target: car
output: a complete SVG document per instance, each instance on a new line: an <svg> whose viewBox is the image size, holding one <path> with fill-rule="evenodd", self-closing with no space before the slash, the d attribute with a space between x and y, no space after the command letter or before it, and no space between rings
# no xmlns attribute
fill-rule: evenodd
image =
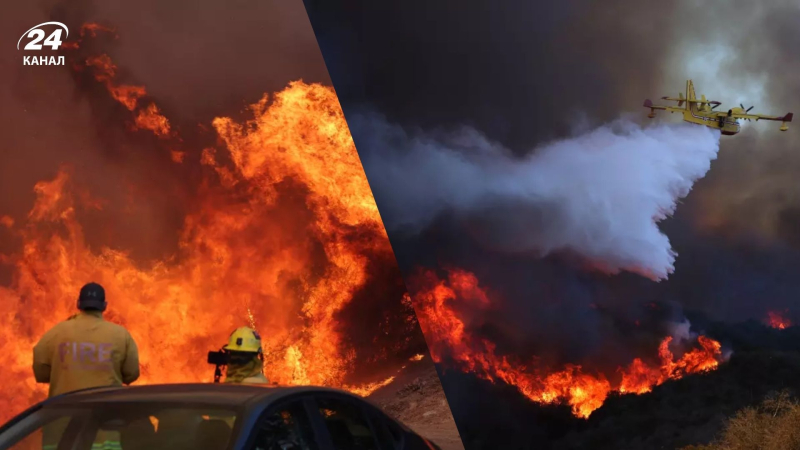
<svg viewBox="0 0 800 450"><path fill-rule="evenodd" d="M142 450L147 449L210 450L440 450L440 448L392 418L365 399L340 390L320 387L289 387L222 384L174 384L95 388L60 395L36 404L0 427L0 450Z"/></svg>

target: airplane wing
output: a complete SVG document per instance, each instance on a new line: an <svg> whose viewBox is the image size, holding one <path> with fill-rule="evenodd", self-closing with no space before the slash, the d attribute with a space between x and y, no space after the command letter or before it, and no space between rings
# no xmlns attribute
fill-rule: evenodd
<svg viewBox="0 0 800 450"><path fill-rule="evenodd" d="M766 120L787 122L791 122L793 117L793 113L788 113L783 116L770 116L758 114L738 113L727 113L721 112L722 115L739 119L762 120Z"/></svg>
<svg viewBox="0 0 800 450"><path fill-rule="evenodd" d="M684 102L689 103L700 104L704 104L719 105L722 103L718 101L708 100L692 100L681 98L662 97L663 100L678 101L679 105Z"/></svg>
<svg viewBox="0 0 800 450"><path fill-rule="evenodd" d="M650 111L657 110L663 110L673 112L684 112L684 108L657 105L653 105L651 100L648 99L644 102L643 106L652 110Z"/></svg>
<svg viewBox="0 0 800 450"><path fill-rule="evenodd" d="M793 117L793 113L790 112L783 116L769 116L757 114L739 113L734 113L731 111L727 112L729 113L721 112L718 113L717 117L732 117L737 119L760 120L780 121L783 122L780 128L780 131L787 131L788 127L787 123L792 121Z"/></svg>
<svg viewBox="0 0 800 450"><path fill-rule="evenodd" d="M722 103L715 100L683 100L687 103L696 103L699 105L703 105L707 104L712 105L721 105Z"/></svg>

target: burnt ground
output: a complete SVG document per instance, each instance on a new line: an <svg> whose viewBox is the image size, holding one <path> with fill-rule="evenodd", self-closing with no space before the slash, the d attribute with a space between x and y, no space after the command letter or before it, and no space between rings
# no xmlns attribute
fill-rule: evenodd
<svg viewBox="0 0 800 450"><path fill-rule="evenodd" d="M386 412L422 436L434 442L444 450L465 450L447 400L434 365L427 356L420 361L411 361L397 375L392 383L376 391L368 397L371 401L379 406Z"/></svg>

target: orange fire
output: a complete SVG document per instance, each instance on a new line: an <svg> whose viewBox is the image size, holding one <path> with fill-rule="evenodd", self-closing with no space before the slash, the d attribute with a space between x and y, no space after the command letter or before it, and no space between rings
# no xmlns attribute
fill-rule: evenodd
<svg viewBox="0 0 800 450"><path fill-rule="evenodd" d="M143 86L118 84L114 81L117 75L117 67L106 54L86 58L85 65L93 69L93 73L96 80L105 84L112 97L131 111L136 111L139 101L148 94ZM139 108L132 126L132 130L150 130L157 136L164 138L170 136L170 125L168 120L154 103L150 103L147 107Z"/></svg>
<svg viewBox="0 0 800 450"><path fill-rule="evenodd" d="M721 358L721 347L718 342L703 336L697 337L698 348L693 348L676 359L670 349L673 338L667 335L659 347L659 364L649 365L637 357L628 367L619 369L621 381L614 383L601 373L588 373L579 365L568 365L557 371L541 371L533 365L528 367L513 358L497 354L495 344L489 340L475 336L468 331L467 325L459 316L455 309L456 304L484 308L490 306L490 299L474 274L458 269L448 270L447 280L442 280L432 271L425 271L410 283L417 315L435 362L446 361L455 365L458 369L470 372L492 382L500 381L516 387L524 395L535 402L546 403L565 402L571 406L574 415L585 418L602 405L611 392L642 394L670 379L677 379L687 374L712 370L717 367Z"/></svg>
<svg viewBox="0 0 800 450"><path fill-rule="evenodd" d="M788 311L781 312L775 311L769 311L767 314L767 324L771 327L777 329L785 329L792 326L792 322L782 314Z"/></svg>
<svg viewBox="0 0 800 450"><path fill-rule="evenodd" d="M169 121L163 116L158 108L155 104L150 104L149 106L139 111L138 115L136 116L134 129L151 130L155 135L163 137L169 135L170 129Z"/></svg>
<svg viewBox="0 0 800 450"><path fill-rule="evenodd" d="M637 358L624 370L620 370L622 374L622 380L618 389L622 393L632 393L639 394L650 392L653 386L659 385L670 379L678 379L687 374L701 372L715 369L719 364L719 357L721 353L721 347L720 343L704 336L698 336L699 348L692 349L685 353L679 360L675 361L669 346L673 338L669 335L661 343L659 347L660 366L648 366L641 359Z"/></svg>
<svg viewBox="0 0 800 450"><path fill-rule="evenodd" d="M31 373L32 347L46 330L74 313L76 295L81 285L93 280L105 286L109 303L108 319L127 327L139 344L143 372L139 383L169 383L213 380L213 369L206 364L206 352L220 347L234 328L248 324L260 329L265 350L265 374L273 383L339 386L365 395L391 382L392 378L361 386L344 384L357 369L356 352L343 339L343 325L336 317L370 278L371 255L395 259L336 95L332 88L297 81L272 96L265 96L250 108L253 117L244 124L225 117L216 118L212 124L219 137L219 147L171 152L175 163L200 163L206 168L193 212L186 216L178 236L180 253L162 260L145 263L129 257L126 249L89 247L79 213L91 209L102 211L103 201L92 201L68 167L34 187L37 198L26 220L17 221L3 215L2 224L24 243L17 253L0 256L0 262L13 268L12 284L0 287L0 351L4 356L4 376L11 381L0 386L0 423L45 395L45 386L35 384ZM107 56L87 60L98 81L107 85L112 96L130 108L145 93L144 88L114 85L115 68ZM137 124L158 133L169 131L168 122L137 120ZM161 117L154 104L141 111Z"/></svg>
<svg viewBox="0 0 800 450"><path fill-rule="evenodd" d="M109 56L104 54L87 57L83 64L91 69L96 80L104 84L112 97L127 108L130 112L135 112L135 116L130 128L134 130L149 130L159 137L164 138L170 137L171 128L168 120L161 112L154 102L138 109L140 101L148 94L144 86L120 84L116 82L117 73L118 69ZM78 41L66 43L66 48L73 49L78 49L84 38L88 36L97 37L98 32L113 33L113 29L97 24L90 23L82 25Z"/></svg>
<svg viewBox="0 0 800 450"><path fill-rule="evenodd" d="M81 26L80 33L80 37L82 38L88 35L91 35L91 37L97 37L98 32L114 33L115 29L108 27L95 23L86 23Z"/></svg>

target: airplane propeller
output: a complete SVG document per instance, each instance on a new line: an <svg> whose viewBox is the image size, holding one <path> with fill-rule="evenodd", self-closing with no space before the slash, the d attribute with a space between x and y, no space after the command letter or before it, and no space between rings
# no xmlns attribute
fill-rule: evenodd
<svg viewBox="0 0 800 450"><path fill-rule="evenodd" d="M740 107L743 112L746 113L753 109L755 107L753 106L748 107L750 108L745 109L745 107L740 102ZM746 118L742 120L751 121L751 119L747 118ZM731 115L731 111L729 111L729 116Z"/></svg>

